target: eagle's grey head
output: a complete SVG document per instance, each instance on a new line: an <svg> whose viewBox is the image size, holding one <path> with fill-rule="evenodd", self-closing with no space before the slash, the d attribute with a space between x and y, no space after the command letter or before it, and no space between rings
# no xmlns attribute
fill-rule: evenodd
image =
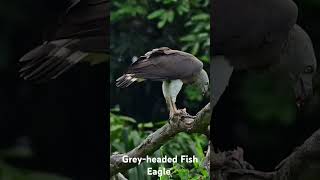
<svg viewBox="0 0 320 180"><path fill-rule="evenodd" d="M200 73L197 76L194 83L201 91L202 93L202 95L206 95L207 92L209 87L209 78L205 70L203 68Z"/></svg>
<svg viewBox="0 0 320 180"><path fill-rule="evenodd" d="M308 35L302 28L297 25L296 24L292 30L291 30L289 35L289 39L284 49L284 51L281 57L281 63L288 73L294 90L297 102L298 107L302 105L307 98L313 95L313 78L316 73L317 67L317 63L312 43Z"/></svg>
<svg viewBox="0 0 320 180"><path fill-rule="evenodd" d="M316 72L316 62L313 62L314 59L308 59L300 59L304 62L301 62L300 66L296 68L292 68L289 72L289 76L292 82L292 83L296 98L296 102L299 107L304 104L305 100L311 96L313 95L313 78Z"/></svg>

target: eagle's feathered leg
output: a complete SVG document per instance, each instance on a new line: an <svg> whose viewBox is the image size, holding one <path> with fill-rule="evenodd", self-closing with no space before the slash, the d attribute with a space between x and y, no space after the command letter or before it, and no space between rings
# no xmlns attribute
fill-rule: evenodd
<svg viewBox="0 0 320 180"><path fill-rule="evenodd" d="M182 87L183 83L181 80L166 80L168 81L163 81L162 88L163 94L165 98L169 111L169 123L170 121L170 120L174 119L174 116L180 114L181 112L182 111L178 110L175 103L176 103L176 98L180 91Z"/></svg>

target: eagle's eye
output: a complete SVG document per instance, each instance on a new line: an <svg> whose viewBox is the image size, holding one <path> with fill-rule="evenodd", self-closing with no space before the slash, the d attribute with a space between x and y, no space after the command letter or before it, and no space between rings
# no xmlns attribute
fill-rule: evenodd
<svg viewBox="0 0 320 180"><path fill-rule="evenodd" d="M306 66L306 68L304 69L304 73L310 74L311 72L312 74L314 70L312 66L310 65Z"/></svg>

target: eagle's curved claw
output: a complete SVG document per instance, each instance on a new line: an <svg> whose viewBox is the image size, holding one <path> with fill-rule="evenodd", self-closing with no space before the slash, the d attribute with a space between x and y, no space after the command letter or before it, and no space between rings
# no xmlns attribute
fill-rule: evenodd
<svg viewBox="0 0 320 180"><path fill-rule="evenodd" d="M168 122L170 125L171 121L172 121L176 120L189 118L190 119L195 119L196 117L197 116L193 116L189 114L186 112L186 108L182 109L178 109L175 111L170 112Z"/></svg>
<svg viewBox="0 0 320 180"><path fill-rule="evenodd" d="M184 109L182 109L180 110L182 114L181 117L184 118L188 118L195 119L196 117L197 116L193 116L188 113L187 112L185 107Z"/></svg>
<svg viewBox="0 0 320 180"><path fill-rule="evenodd" d="M180 119L182 117L185 115L185 111L178 109L178 110L171 112L170 112L168 121L169 125L171 121Z"/></svg>

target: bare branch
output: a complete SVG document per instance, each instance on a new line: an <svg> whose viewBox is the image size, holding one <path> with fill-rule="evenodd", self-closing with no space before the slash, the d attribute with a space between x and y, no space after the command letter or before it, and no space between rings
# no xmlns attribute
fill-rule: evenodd
<svg viewBox="0 0 320 180"><path fill-rule="evenodd" d="M116 154L111 156L110 161L110 172L112 176L120 172L123 172L134 167L138 164L130 163L124 163L121 158L126 155L130 158L137 157L135 158L142 157L152 154L157 150L164 144L171 139L176 135L181 132L198 133L206 134L211 118L210 103L208 103L202 110L198 112L195 118L193 118L185 112L171 122L166 124L156 131L148 136L141 144L132 150L125 154Z"/></svg>
<svg viewBox="0 0 320 180"><path fill-rule="evenodd" d="M237 150L215 153L212 149L210 158L211 160L211 168L210 166L211 174L211 179L216 180L294 180L311 179L315 177L319 178L320 176L319 169L320 171L320 129L319 129L289 156L284 160L277 166L275 171L271 172L264 172L255 170L248 162L244 161L243 156L243 150L240 148L235 149Z"/></svg>
<svg viewBox="0 0 320 180"><path fill-rule="evenodd" d="M278 171L277 172L277 176L282 180L286 180L307 179L311 179L309 178L302 178L306 173L311 174L317 174L318 179L320 176L319 169L320 171L320 129L319 129L310 137L304 142L304 144L299 147L288 157L277 166ZM310 172L313 171L315 172Z"/></svg>

